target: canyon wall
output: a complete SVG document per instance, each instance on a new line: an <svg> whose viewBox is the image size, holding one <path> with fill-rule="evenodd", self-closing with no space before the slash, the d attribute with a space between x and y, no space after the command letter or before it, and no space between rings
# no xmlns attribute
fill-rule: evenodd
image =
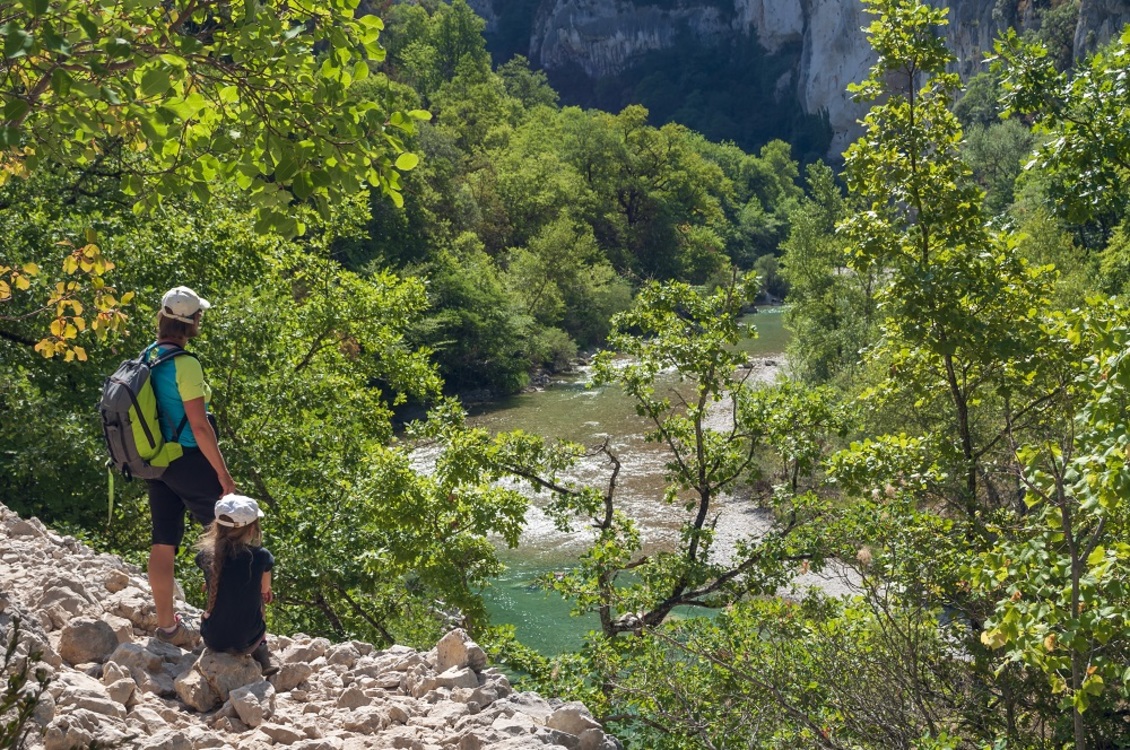
<svg viewBox="0 0 1130 750"><path fill-rule="evenodd" d="M736 38L760 45L771 55L791 45L802 50L791 74L781 88L792 92L807 114L826 113L834 134L830 154L838 155L859 132L858 121L864 113L845 90L848 84L863 79L874 58L862 28L871 21L858 0L541 0L530 32L529 55L532 65L549 71L575 66L595 80L612 76L630 67L644 53L668 49L688 34L705 44ZM983 60L997 35L1007 27L1027 28L1037 21L1032 0L944 0L949 12L947 40L960 62L958 72L967 77L983 69ZM1130 0L1081 0L1075 38L1075 56L1081 57L1119 32L1130 20ZM470 5L492 25L507 10L503 0L470 0Z"/></svg>

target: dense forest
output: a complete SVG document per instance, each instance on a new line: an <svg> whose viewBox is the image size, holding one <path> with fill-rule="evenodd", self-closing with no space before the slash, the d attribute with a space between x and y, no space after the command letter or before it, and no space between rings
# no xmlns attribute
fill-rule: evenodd
<svg viewBox="0 0 1130 750"><path fill-rule="evenodd" d="M388 4L378 17L354 15L356 0L305 3L23 0L0 7L3 73L0 173L0 501L137 562L149 551L144 488L108 477L95 406L103 377L152 339L157 301L165 288L187 283L214 303L194 344L212 384L223 449L240 488L267 506L269 546L280 562L269 629L423 646L456 619L531 688L587 703L629 748L1112 749L1130 747L1130 469L1127 463L1130 329L1126 183L1130 160L1130 31L1085 61L1066 58L1037 33L1001 37L990 70L963 84L939 35L945 13L914 0L867 0L876 65L852 91L872 108L839 173L816 161L802 170L788 144L771 140L752 154L672 122L654 126L642 105L611 112L560 105L557 92L519 56L492 65L480 20L463 1ZM581 447L522 432L494 434L467 424L462 400L507 394L593 350L594 383L624 389L666 453L666 491L653 501L681 526L670 549L643 554L639 523L621 502L615 442ZM600 623L578 651L549 659L488 619L481 592L501 570L497 545L515 546L535 491L560 529L590 530L592 542L570 570L543 583ZM768 385L743 376L742 314L759 300L785 298L791 336L786 379ZM721 550L716 511L723 495L740 495L770 526ZM825 571L853 582L850 599L789 587L800 571ZM568 467L593 454L606 461L607 480L589 485L569 479ZM186 558L177 565L190 593L200 589ZM672 393L658 379L673 371L685 386Z"/></svg>

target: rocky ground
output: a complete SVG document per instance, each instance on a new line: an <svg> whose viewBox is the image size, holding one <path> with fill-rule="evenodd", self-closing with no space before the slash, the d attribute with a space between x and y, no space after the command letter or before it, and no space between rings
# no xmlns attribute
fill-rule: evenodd
<svg viewBox="0 0 1130 750"><path fill-rule="evenodd" d="M256 749L283 746L297 750L537 750L616 750L622 746L599 725L584 706L513 690L504 674L487 666L485 653L461 630L452 631L427 653L399 646L382 651L362 642L336 643L303 635L269 637L282 670L266 679L250 657L181 650L150 637L157 622L143 571L48 530L38 519L23 519L0 504L0 651L16 643L9 671L22 665L30 652L41 652L39 663L49 681L31 721L25 746L30 750L121 747L142 750ZM200 613L182 602L178 604L196 622ZM0 717L0 730L11 718L11 713Z"/></svg>

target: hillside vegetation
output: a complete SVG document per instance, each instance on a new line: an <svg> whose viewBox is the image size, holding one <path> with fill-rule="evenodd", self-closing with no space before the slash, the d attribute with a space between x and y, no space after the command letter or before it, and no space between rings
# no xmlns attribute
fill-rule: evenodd
<svg viewBox="0 0 1130 750"><path fill-rule="evenodd" d="M242 490L267 506L270 547L280 562L270 630L427 647L455 621L538 691L584 702L630 748L1116 749L1130 739L1130 530L1127 208L1130 31L1086 61L1063 60L1034 35L1002 37L991 71L963 86L940 34L945 14L913 0L868 0L876 66L852 91L872 108L839 176L817 162L801 175L786 143L772 141L753 155L671 123L655 128L637 104L614 113L559 106L556 93L519 58L491 69L479 20L464 2L389 5L383 19L353 19L350 0L318 4L88 3L25 1L0 11L4 77L0 175L0 497L7 506L136 561L145 553L148 525L142 487L108 482L94 407L103 376L150 341L155 302L166 287L187 283L215 303L195 344L213 386L225 455ZM639 523L620 497L618 442L579 447L520 432L493 435L467 425L457 394L501 395L595 347L594 380L627 393L667 456L659 509L680 531L668 549L643 553ZM543 583L600 621L580 651L548 660L489 622L480 592L501 569L495 545L518 545L529 489L541 493L558 528L590 531L592 542L573 567ZM734 346L751 303L788 294L789 380L755 384ZM723 497L766 520L765 531L721 544L716 524ZM844 576L854 595L843 599L788 587L806 571ZM605 461L607 477L588 486L565 478L585 455Z"/></svg>

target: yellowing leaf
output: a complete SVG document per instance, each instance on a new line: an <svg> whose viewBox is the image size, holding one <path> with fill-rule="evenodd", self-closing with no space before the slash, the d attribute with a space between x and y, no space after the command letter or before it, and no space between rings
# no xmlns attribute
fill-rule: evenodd
<svg viewBox="0 0 1130 750"><path fill-rule="evenodd" d="M1007 641L1006 637L1000 629L996 629L982 632L980 637L983 644L992 650L1004 646Z"/></svg>
<svg viewBox="0 0 1130 750"><path fill-rule="evenodd" d="M0 280L0 300L5 300L11 298L11 292L9 284L7 282Z"/></svg>
<svg viewBox="0 0 1130 750"><path fill-rule="evenodd" d="M78 360L83 362L87 361L87 354L84 348L76 346L73 350Z"/></svg>
<svg viewBox="0 0 1130 750"><path fill-rule="evenodd" d="M23 265L23 271L30 275L37 275L40 271L40 270L37 264L33 262L30 262Z"/></svg>
<svg viewBox="0 0 1130 750"><path fill-rule="evenodd" d="M1082 690L1089 695L1097 696L1102 694L1105 688L1104 680L1100 674L1093 674L1085 679L1082 685Z"/></svg>
<svg viewBox="0 0 1130 750"><path fill-rule="evenodd" d="M63 262L63 269L65 273L72 274L78 270L78 261L72 256L68 256Z"/></svg>
<svg viewBox="0 0 1130 750"><path fill-rule="evenodd" d="M26 290L30 288L30 283L29 279L25 276L21 275L22 276L17 276L14 280L16 287L21 290Z"/></svg>

